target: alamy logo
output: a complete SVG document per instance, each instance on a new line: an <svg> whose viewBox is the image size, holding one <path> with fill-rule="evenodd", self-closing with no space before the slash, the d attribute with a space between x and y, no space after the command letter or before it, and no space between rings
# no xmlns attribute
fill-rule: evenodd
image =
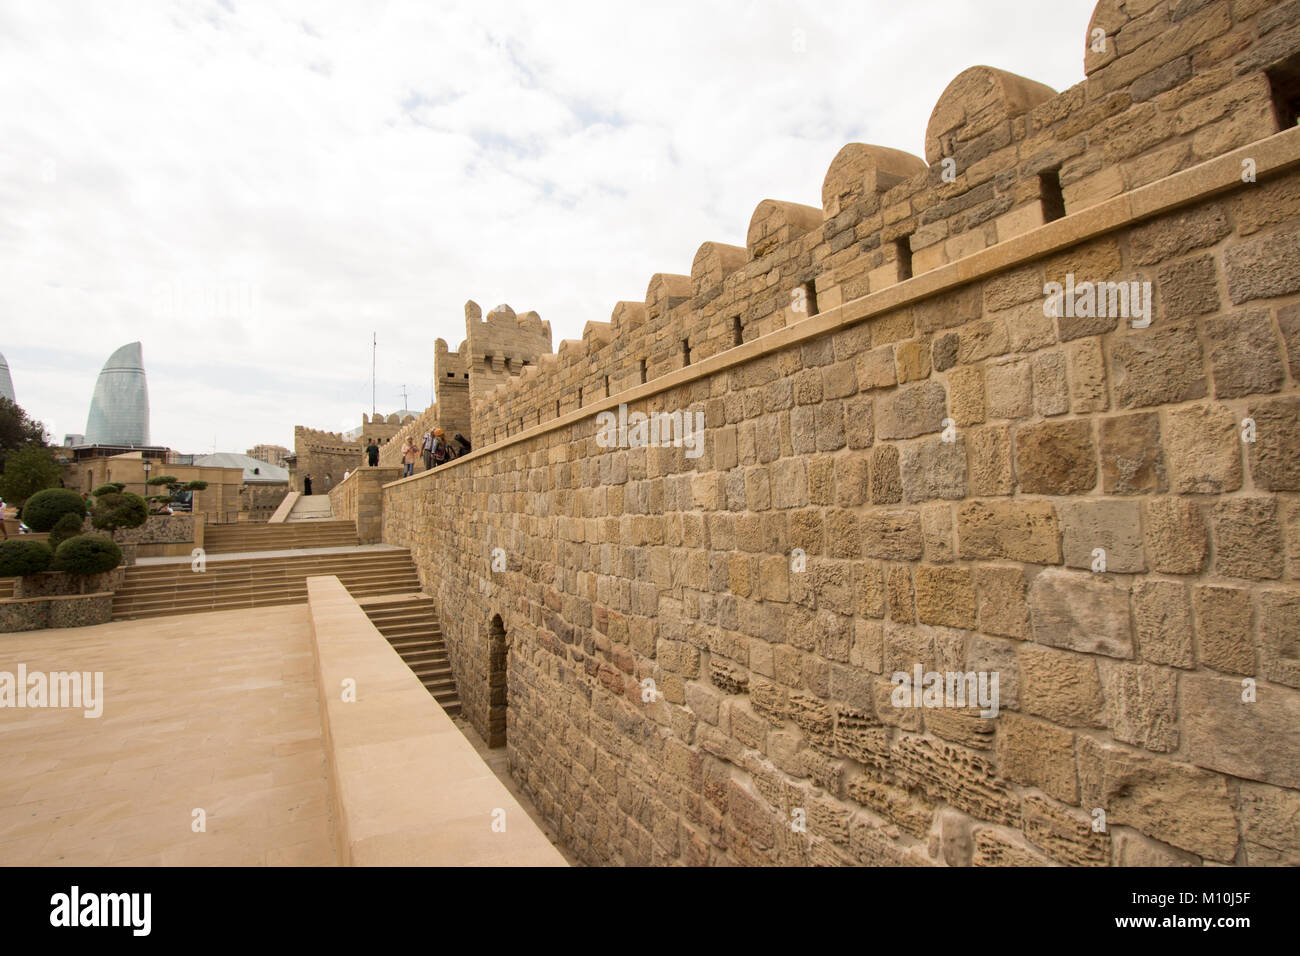
<svg viewBox="0 0 1300 956"><path fill-rule="evenodd" d="M99 718L103 710L103 672L28 672L25 664L19 664L16 674L0 670L0 708L43 708L48 707L83 708L85 718Z"/></svg>
<svg viewBox="0 0 1300 956"><path fill-rule="evenodd" d="M68 893L56 893L51 898L50 925L56 927L131 927L135 936L149 936L151 929L151 893L81 893L78 886L73 885Z"/></svg>
<svg viewBox="0 0 1300 956"><path fill-rule="evenodd" d="M641 412L628 413L626 404L620 403L617 414L612 411L603 411L596 415L597 432L596 439L598 446L603 448L668 447L685 447L685 457L694 459L701 456L705 425L704 412L656 412L649 415Z"/></svg>
<svg viewBox="0 0 1300 956"><path fill-rule="evenodd" d="M912 675L901 671L891 674L891 682L894 686L891 696L891 704L895 707L955 708L980 707L982 717L989 718L996 717L999 711L999 672L923 672L922 664L916 663Z"/></svg>
<svg viewBox="0 0 1300 956"><path fill-rule="evenodd" d="M1104 317L1133 318L1132 328L1145 328L1151 324L1152 293L1150 281L1112 282L1081 282L1076 285L1074 274L1068 273L1064 284L1057 282L1046 282L1043 288L1045 299L1043 309L1045 317Z"/></svg>

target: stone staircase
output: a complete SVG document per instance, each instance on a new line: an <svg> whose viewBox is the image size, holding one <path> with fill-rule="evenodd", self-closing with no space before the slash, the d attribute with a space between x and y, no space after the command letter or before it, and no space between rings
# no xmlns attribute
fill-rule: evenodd
<svg viewBox="0 0 1300 956"><path fill-rule="evenodd" d="M259 551L274 551L296 549L358 546L359 540L352 520L329 520L291 523L211 525L205 529L204 544L205 551L210 554Z"/></svg>
<svg viewBox="0 0 1300 956"><path fill-rule="evenodd" d="M285 521L291 523L316 522L333 520L332 505L328 494L315 494L310 496L302 495L295 501L290 512Z"/></svg>
<svg viewBox="0 0 1300 956"><path fill-rule="evenodd" d="M306 602L306 577L335 574L354 597L415 593L421 588L418 576L407 549L386 548L303 555L287 554L208 561L204 572L194 572L189 561L130 566L113 600L113 619L129 619Z"/></svg>
<svg viewBox="0 0 1300 956"><path fill-rule="evenodd" d="M393 598L372 599L361 602L364 611L447 714L452 717L460 713L461 705L433 600L424 594L411 594Z"/></svg>

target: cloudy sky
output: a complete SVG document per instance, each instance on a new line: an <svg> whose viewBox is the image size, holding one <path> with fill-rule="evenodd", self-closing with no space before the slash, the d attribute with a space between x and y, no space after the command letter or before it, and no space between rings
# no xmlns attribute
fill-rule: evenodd
<svg viewBox="0 0 1300 956"><path fill-rule="evenodd" d="M963 68L984 62L1063 89L1082 80L1083 43L1094 0L887 0L735 0L731 2L407 2L291 3L191 0L118 4L4 0L0 12L0 346L11 367L17 399L56 436L82 432L96 374L109 353L126 342L142 340L150 390L154 442L188 452L239 451L261 441L291 445L295 423L334 430L354 427L371 403L370 336L377 332L379 410L429 404L434 339L461 344L464 300L537 311L552 324L555 345L608 315L618 299L641 299L653 272L688 273L695 250L707 239L743 245L749 216L764 197L820 205L821 178L840 145L857 140L923 153L925 123L942 88Z"/></svg>

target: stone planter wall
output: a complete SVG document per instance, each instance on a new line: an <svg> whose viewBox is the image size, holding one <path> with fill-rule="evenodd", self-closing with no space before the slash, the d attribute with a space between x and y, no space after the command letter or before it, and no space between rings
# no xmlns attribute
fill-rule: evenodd
<svg viewBox="0 0 1300 956"><path fill-rule="evenodd" d="M105 623L112 619L112 592L97 592L83 595L73 595L17 599L0 601L0 633L28 631L49 628L77 627Z"/></svg>

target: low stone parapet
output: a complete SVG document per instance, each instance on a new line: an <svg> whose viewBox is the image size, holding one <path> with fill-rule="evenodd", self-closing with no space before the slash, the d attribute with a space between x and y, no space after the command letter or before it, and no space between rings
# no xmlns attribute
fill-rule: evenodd
<svg viewBox="0 0 1300 956"><path fill-rule="evenodd" d="M565 866L565 861L373 624L335 576L307 578L308 602L338 858L341 864L358 866L467 865Z"/></svg>
<svg viewBox="0 0 1300 956"><path fill-rule="evenodd" d="M0 600L0 633L84 626L109 622L112 617L112 592L98 592L84 595L70 595Z"/></svg>

